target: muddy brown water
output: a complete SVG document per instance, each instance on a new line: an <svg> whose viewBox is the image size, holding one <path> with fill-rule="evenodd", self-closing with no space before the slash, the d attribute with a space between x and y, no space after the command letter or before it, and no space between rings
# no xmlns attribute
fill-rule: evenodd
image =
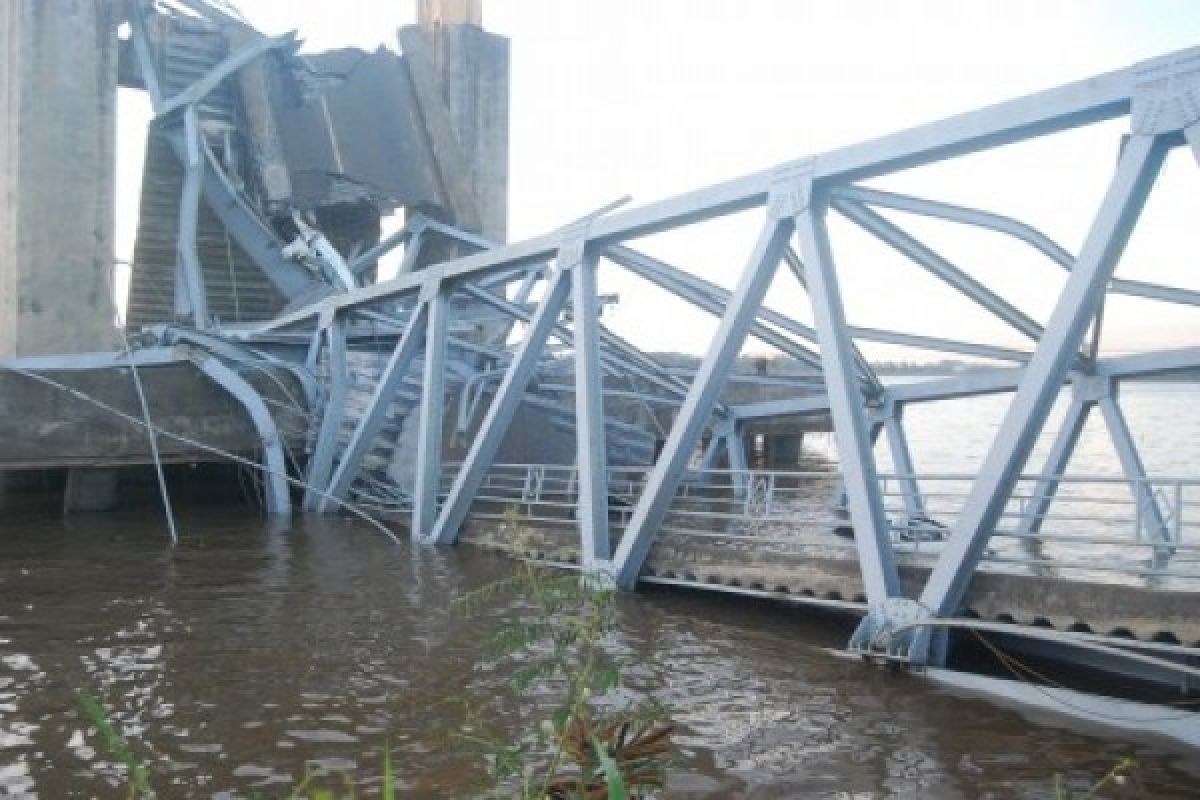
<svg viewBox="0 0 1200 800"><path fill-rule="evenodd" d="M276 797L307 771L343 773L359 783L363 797L378 792L383 748L390 747L405 797L454 798L474 795L486 781L480 754L462 736L468 709L495 732L511 738L535 727L544 711L505 690L507 671L486 661L480 644L500 621L519 613L522 603L507 599L475 618L451 612L453 597L511 574L512 562L470 547L440 550L393 545L370 528L350 520L305 518L274 525L241 509L181 511L181 543L167 548L162 520L154 511L62 518L38 510L0 515L0 797L122 797L116 770L75 710L74 690L87 689L113 705L115 720L149 764L160 797ZM668 705L680 730L667 795L673 798L966 798L1049 797L1056 772L1079 787L1128 754L1139 759L1138 779L1118 791L1118 796L1177 798L1200 796L1200 756L1154 740L1133 741L1043 716L1030 719L981 699L937 690L908 677L833 658L821 648L845 643L844 624L802 610L658 589L623 598L615 651L626 664L624 700L653 698Z"/></svg>

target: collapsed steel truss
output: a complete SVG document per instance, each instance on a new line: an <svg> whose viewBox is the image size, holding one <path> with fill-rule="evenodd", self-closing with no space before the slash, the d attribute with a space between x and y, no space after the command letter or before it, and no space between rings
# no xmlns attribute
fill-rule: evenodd
<svg viewBox="0 0 1200 800"><path fill-rule="evenodd" d="M1132 378L1200 367L1200 348L1187 348L1100 359L1098 312L1109 293L1200 306L1199 292L1112 277L1168 150L1189 145L1200 157L1200 50L1190 50L857 145L841 148L629 211L601 213L534 239L501 247L416 215L402 232L357 258L345 259L315 230L307 240L323 272L328 295L262 324L220 328L208 321L194 250L195 213L201 192L279 289L296 298L321 280L283 257L283 248L249 210L204 144L195 108L205 92L269 48L293 46L293 39L266 40L232 57L210 77L177 99L157 95L143 32L135 24L135 38L154 102L187 168L175 307L203 331L159 330L164 345L188 339L226 358L269 351L314 375L325 364L319 400L324 406L307 463L305 509L330 510L347 495L396 400L415 405L417 471L411 498L411 532L419 541L453 545L521 403L540 403L551 416L574 424L578 478L577 521L583 567L632 590L691 460L709 435L703 464L710 467L723 446L733 467L745 461L737 431L747 424L770 418L828 414L832 418L847 502L869 608L851 645L917 664L942 658L935 619L954 616L1060 390L1070 386L1070 409L1041 473L1036 506L1021 524L1022 535L1036 535L1090 412L1099 407L1131 487L1146 487L1148 478L1119 402L1119 385ZM1117 167L1079 253L1073 255L1032 226L1000 214L862 187L864 180L1121 117L1130 121ZM1013 398L948 540L918 598L903 597L874 452L875 436L885 431L910 518L925 513L902 417L909 405L994 393L1011 393ZM1027 350L848 325L826 221L832 209L1029 339ZM601 261L621 267L718 318L719 326L690 384L621 340L601 323L596 271ZM892 209L992 231L1023 241L1069 275L1044 326L876 210ZM732 292L628 247L628 241L755 209L762 211L762 227ZM815 370L791 399L727 406L719 399L748 336L755 338ZM856 347L861 340L1010 362L1012 367L981 369L961 377L884 387ZM615 549L609 523L609 464L613 442L624 437L653 466ZM463 407L493 394L448 494L440 496L446 399L453 387ZM621 394L605 376L621 376L638 402L672 408L672 419L658 458L650 456L656 433L605 418L605 399ZM391 346L365 410L356 416L347 413L348 352L367 336ZM814 327L763 304L781 262L811 298ZM531 383L563 368L551 339L571 352L574 408L548 400ZM362 269L398 246L406 249L398 277L375 285L357 286ZM1171 540L1157 497L1137 498L1162 558L1170 556ZM467 255L418 269L422 247L436 237L452 239ZM466 336L464 323L492 320L487 336ZM506 345L517 321L524 331L515 348ZM343 445L338 434L348 424L354 431Z"/></svg>

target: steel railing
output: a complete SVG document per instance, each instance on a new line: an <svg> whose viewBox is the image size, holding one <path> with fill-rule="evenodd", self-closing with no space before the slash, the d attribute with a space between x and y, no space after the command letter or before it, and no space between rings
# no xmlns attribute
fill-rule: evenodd
<svg viewBox="0 0 1200 800"><path fill-rule="evenodd" d="M1200 478L1159 477L1138 481L1107 475L1021 476L989 544L984 561L995 566L1056 569L1115 575L1200 577ZM663 534L740 542L766 548L853 548L850 520L838 496L840 486L837 472L764 470L695 470L681 483L661 528ZM936 555L954 526L976 476L955 473L903 475L884 473L878 479L895 551L917 557ZM474 500L472 515L482 519L498 519L515 514L532 523L564 524L573 522L578 496L578 471L572 466L497 463L489 471ZM619 533L625 528L650 470L644 467L616 467L609 470L610 525ZM443 490L447 489L457 465L448 465Z"/></svg>

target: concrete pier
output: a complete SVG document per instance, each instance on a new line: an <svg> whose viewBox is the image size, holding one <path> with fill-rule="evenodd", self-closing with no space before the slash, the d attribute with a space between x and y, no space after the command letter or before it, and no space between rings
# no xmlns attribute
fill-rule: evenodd
<svg viewBox="0 0 1200 800"><path fill-rule="evenodd" d="M115 344L114 313L109 282L114 254L115 121L118 53L116 4L94 0L9 0L0 7L0 272L0 357L103 350Z"/></svg>

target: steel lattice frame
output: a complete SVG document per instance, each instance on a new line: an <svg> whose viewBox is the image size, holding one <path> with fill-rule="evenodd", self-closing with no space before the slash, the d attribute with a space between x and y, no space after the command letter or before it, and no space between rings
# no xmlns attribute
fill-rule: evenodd
<svg viewBox="0 0 1200 800"><path fill-rule="evenodd" d="M358 274L388 249L405 245L405 260L396 279L339 292L266 323L220 331L226 340L252 344L299 342L310 366L325 353L330 367L329 398L306 477L316 489L304 504L318 510L345 496L407 375L420 358L417 479L412 512L412 535L428 543L453 544L534 375L547 366L548 342L556 338L573 352L579 535L584 568L632 590L686 469L706 430L713 433L705 464L725 445L736 464L738 426L769 417L828 413L833 419L844 486L870 611L852 643L918 663L939 659L936 635L910 621L957 614L978 563L1064 384L1073 387L1069 414L1044 467L1037 511L1023 523L1022 533L1035 534L1092 408L1100 409L1131 485L1145 487L1145 471L1118 401L1118 385L1127 378L1200 367L1200 347L1100 359L1096 343L1084 341L1107 292L1200 306L1197 291L1112 277L1168 150L1188 145L1200 155L1200 50L1193 49L856 145L848 146L628 211L597 215L538 238L499 247L418 217L402 233L350 262L325 252L337 275ZM1079 254L1073 255L1031 226L996 213L866 188L860 181L1121 117L1131 124L1116 169ZM898 475L914 476L902 415L909 404L1009 392L1011 402L947 543L918 598L902 597L874 455L875 436L886 431ZM848 325L826 223L831 208L1029 339L1029 350ZM602 260L628 270L720 318L716 332L690 386L620 340L600 323L595 270ZM1002 233L1024 242L1070 273L1044 326L875 210L899 210ZM615 430L604 414L605 373L636 376L646 398L679 408L616 550L609 548L607 440ZM732 292L629 248L627 241L761 208L762 227ZM821 370L825 391L786 400L725 407L718 400L748 336ZM950 379L883 387L859 352L855 341L881 342L1014 363ZM443 504L438 504L445 396L452 382L466 391L478 380L500 380L477 434ZM357 329L388 329L395 347L346 447L337 451L346 391L346 350ZM193 110L199 90L177 100L155 99L159 111L183 113L181 155L189 167L184 214L192 219L199 190L220 201L221 167L198 151ZM510 353L502 336L487 345L453 336L455 297L525 324L524 338ZM763 305L781 262L798 278L811 299L814 327ZM451 236L476 253L415 270L423 243L435 235ZM188 281L197 272L186 240L180 246L180 310L202 317L203 289ZM499 368L493 375L451 363L450 351L489 352ZM1148 528L1169 555L1169 535L1155 497L1147 496ZM269 253L259 263L282 286L295 278L294 266ZM916 479L903 482L907 514L924 513ZM253 56L240 52L219 69L227 74ZM232 228L254 229L234 207ZM539 301L528 302L536 283L543 284Z"/></svg>

